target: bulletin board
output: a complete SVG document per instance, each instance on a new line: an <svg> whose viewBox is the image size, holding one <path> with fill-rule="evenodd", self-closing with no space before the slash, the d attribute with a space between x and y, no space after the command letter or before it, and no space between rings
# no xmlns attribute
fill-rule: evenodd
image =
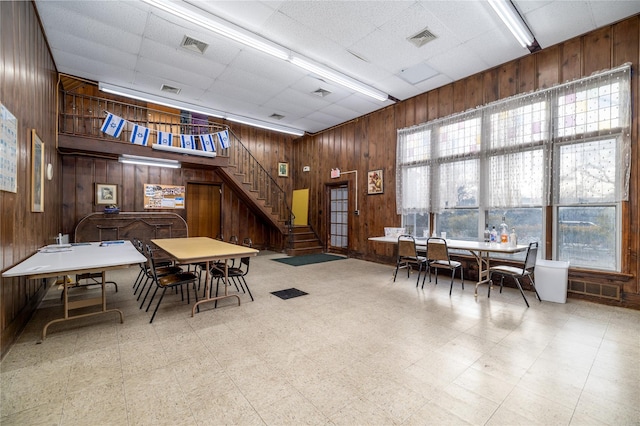
<svg viewBox="0 0 640 426"><path fill-rule="evenodd" d="M185 186L151 184L150 184L144 184L144 209L185 209Z"/></svg>

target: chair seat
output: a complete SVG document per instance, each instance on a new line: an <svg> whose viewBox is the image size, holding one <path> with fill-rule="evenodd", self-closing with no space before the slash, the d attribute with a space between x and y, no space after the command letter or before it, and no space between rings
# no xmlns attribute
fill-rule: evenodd
<svg viewBox="0 0 640 426"><path fill-rule="evenodd" d="M430 262L430 266L437 268L443 268L454 269L458 268L462 266L462 263L457 261L456 261L435 260Z"/></svg>
<svg viewBox="0 0 640 426"><path fill-rule="evenodd" d="M197 275L191 272L181 272L172 274L160 277L158 277L158 283L160 287L167 287L179 285L193 280L197 280Z"/></svg>
<svg viewBox="0 0 640 426"><path fill-rule="evenodd" d="M528 275L530 271L525 271L524 275L522 267L515 267L503 265L499 265L501 266L490 267L490 272L506 274L510 275L521 276Z"/></svg>

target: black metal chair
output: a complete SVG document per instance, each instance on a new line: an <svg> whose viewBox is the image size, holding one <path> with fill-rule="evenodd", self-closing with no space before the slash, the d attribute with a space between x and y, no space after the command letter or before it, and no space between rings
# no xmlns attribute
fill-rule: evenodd
<svg viewBox="0 0 640 426"><path fill-rule="evenodd" d="M189 290L188 285L193 284L194 293L196 298L196 302L198 301L197 286L199 279L197 274L190 272L181 272L160 276L158 275L156 270L153 256L153 252L149 246L147 246L148 258L150 261L151 269L151 273L153 277L153 281L156 285L155 289L150 299L145 311L148 312L150 306L159 288L161 288L162 292L149 322L152 323L158 310L159 306L163 299L167 289L180 287L182 298L184 301L184 295L183 286L187 284L187 303L190 303Z"/></svg>
<svg viewBox="0 0 640 426"><path fill-rule="evenodd" d="M431 282L431 268L435 269L436 284L437 286L438 274L438 269L446 269L451 270L451 276L450 295L452 294L452 290L454 279L456 269L460 269L461 274L462 288L464 291L464 273L461 262L451 260L450 257L448 247L445 239L437 237L432 237L427 239L426 249L427 265L429 277L429 282ZM424 287L424 277L423 279L422 288Z"/></svg>
<svg viewBox="0 0 640 426"><path fill-rule="evenodd" d="M154 274L158 277L160 277L173 274L182 273L183 269L178 266L161 266L156 259L154 255L152 259L153 251L148 244L146 247L146 254L144 251L143 253L147 259L145 266L145 279L136 300L139 300L146 287L150 282L153 283L154 279ZM149 285L140 306L141 310L151 290L152 285Z"/></svg>
<svg viewBox="0 0 640 426"><path fill-rule="evenodd" d="M536 289L535 284L532 278L536 263L538 250L538 242L533 242L529 244L524 263L522 267L516 267L503 265L491 267L489 270L489 281L488 297L490 297L490 293L493 282L492 277L493 274L498 274L501 276L500 285L500 293L502 293L503 285L505 276L509 276L513 278L528 308L530 306L521 286L520 279L528 278L538 300L541 301L540 297Z"/></svg>
<svg viewBox="0 0 640 426"><path fill-rule="evenodd" d="M416 286L418 285L423 266L426 268L427 262L427 258L423 256L419 256L417 252L415 240L413 236L409 235L400 235L398 238L398 249L396 265L396 269L394 273L394 283L399 269L403 268L407 268L407 278L410 274L410 270L412 266L418 268L418 274Z"/></svg>

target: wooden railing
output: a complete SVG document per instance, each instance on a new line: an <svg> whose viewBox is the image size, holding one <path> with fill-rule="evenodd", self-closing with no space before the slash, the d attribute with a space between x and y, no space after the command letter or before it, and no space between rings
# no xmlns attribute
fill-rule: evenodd
<svg viewBox="0 0 640 426"><path fill-rule="evenodd" d="M217 157L227 157L229 166L234 167L238 177L255 194L256 202L263 202L280 221L284 221L290 232L294 217L285 192L276 182L270 174L251 153L241 141L227 126L213 122L207 117L189 113L175 114L149 108L145 106L125 103L71 92L61 91L61 101L59 117L59 133L84 137L105 138L104 134L100 130L108 112L123 118L129 122L147 127L154 133L158 131L170 132L175 135L188 134L192 135L214 133L224 130L229 130L230 142L229 148L218 150ZM126 126L118 138L109 137L110 142L129 143L131 129ZM152 134L150 143L156 140ZM179 144L174 137L174 146Z"/></svg>

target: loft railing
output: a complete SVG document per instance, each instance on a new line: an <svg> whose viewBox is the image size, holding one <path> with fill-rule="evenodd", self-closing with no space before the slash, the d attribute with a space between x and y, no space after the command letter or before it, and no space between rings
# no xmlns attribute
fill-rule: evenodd
<svg viewBox="0 0 640 426"><path fill-rule="evenodd" d="M263 202L285 225L290 233L294 217L285 192L276 182L270 174L227 126L210 122L208 117L191 114L174 114L138 105L125 103L71 92L61 91L61 103L59 117L59 132L63 134L87 137L104 138L104 134L100 130L108 112L123 118L129 122L145 126L155 132L160 131L170 132L175 135L182 134L203 134L214 133L228 129L230 137L230 146L226 149L218 150L217 156L228 158L228 164L236 169L237 176L255 192L258 200ZM126 126L118 138L108 137L118 143L129 143L131 129ZM155 135L150 140L154 141Z"/></svg>

